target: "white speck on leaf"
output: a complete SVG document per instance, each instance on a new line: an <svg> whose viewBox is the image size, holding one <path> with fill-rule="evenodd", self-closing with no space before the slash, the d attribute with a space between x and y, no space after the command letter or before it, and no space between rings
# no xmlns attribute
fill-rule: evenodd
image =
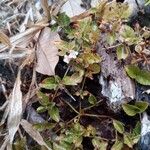
<svg viewBox="0 0 150 150"><path fill-rule="evenodd" d="M69 56L68 55L64 55L64 57L63 61L67 63L67 65L70 61L71 60Z"/></svg>
<svg viewBox="0 0 150 150"><path fill-rule="evenodd" d="M72 58L75 59L77 57L78 53L77 51L71 50L69 51L69 55L65 54L67 55L64 55L64 57L63 61L67 63L69 63Z"/></svg>

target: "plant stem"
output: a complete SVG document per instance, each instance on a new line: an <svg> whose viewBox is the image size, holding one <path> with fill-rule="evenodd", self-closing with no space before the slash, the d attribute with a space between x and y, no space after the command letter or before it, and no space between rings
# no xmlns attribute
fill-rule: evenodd
<svg viewBox="0 0 150 150"><path fill-rule="evenodd" d="M86 116L99 118L108 118L112 119L112 117L104 115L100 115L92 114L88 114L84 113L86 114L82 114L82 116Z"/></svg>
<svg viewBox="0 0 150 150"><path fill-rule="evenodd" d="M91 108L96 106L98 104L104 100L99 100L97 103L88 107L84 108L84 112L86 110L92 109Z"/></svg>
<svg viewBox="0 0 150 150"><path fill-rule="evenodd" d="M63 100L73 111L79 115L81 114L71 105L71 104L66 101Z"/></svg>

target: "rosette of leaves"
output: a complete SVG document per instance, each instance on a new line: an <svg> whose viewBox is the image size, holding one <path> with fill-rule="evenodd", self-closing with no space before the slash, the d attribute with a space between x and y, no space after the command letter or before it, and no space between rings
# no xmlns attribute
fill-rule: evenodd
<svg viewBox="0 0 150 150"><path fill-rule="evenodd" d="M73 149L82 148L82 142L84 137L86 137L95 136L96 130L91 126L86 127L88 128L83 127L80 123L76 122L78 123L73 123L67 130L63 130L60 135L56 139L53 143L53 149L58 150L63 149L68 150Z"/></svg>
<svg viewBox="0 0 150 150"><path fill-rule="evenodd" d="M75 30L74 31L74 36L77 42L83 45L80 46L85 47L83 46L90 47L90 44L95 44L98 40L100 31L99 30L97 24L93 21L91 17L87 17L89 18L86 18L82 20L81 20L75 25L77 26Z"/></svg>

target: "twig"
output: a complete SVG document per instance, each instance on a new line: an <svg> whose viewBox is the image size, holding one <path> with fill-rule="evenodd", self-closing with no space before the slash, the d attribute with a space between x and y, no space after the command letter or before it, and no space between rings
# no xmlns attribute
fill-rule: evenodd
<svg viewBox="0 0 150 150"><path fill-rule="evenodd" d="M84 113L86 114L81 114L81 116L96 117L97 118L108 118L112 119L112 117L104 115L91 114Z"/></svg>
<svg viewBox="0 0 150 150"><path fill-rule="evenodd" d="M76 110L71 104L66 101L63 100L74 112L81 116L86 116L100 118L111 118L112 120L112 117L104 115L91 114L85 113L81 113ZM83 108L83 110L84 110L84 109ZM81 112L82 112L82 111L81 110Z"/></svg>
<svg viewBox="0 0 150 150"><path fill-rule="evenodd" d="M71 18L71 22L75 22L79 20L81 20L88 17L92 14L90 11L85 11L87 12L84 12Z"/></svg>
<svg viewBox="0 0 150 150"><path fill-rule="evenodd" d="M94 107L101 102L103 101L101 100L97 101L99 102L95 102L97 103L88 107L84 108L84 112L86 110L92 109L90 108Z"/></svg>
<svg viewBox="0 0 150 150"><path fill-rule="evenodd" d="M71 104L64 100L63 100L74 112L80 115L80 114Z"/></svg>
<svg viewBox="0 0 150 150"><path fill-rule="evenodd" d="M75 102L76 100L72 94L64 87L63 89L67 95L71 97Z"/></svg>
<svg viewBox="0 0 150 150"><path fill-rule="evenodd" d="M70 120L65 124L67 126L77 118L81 116L79 115L76 116ZM56 132L55 130L55 134L57 134L61 129L62 131L63 127L60 127Z"/></svg>
<svg viewBox="0 0 150 150"><path fill-rule="evenodd" d="M102 50L106 50L113 49L122 45L124 44L122 43L121 43L108 47L100 49Z"/></svg>

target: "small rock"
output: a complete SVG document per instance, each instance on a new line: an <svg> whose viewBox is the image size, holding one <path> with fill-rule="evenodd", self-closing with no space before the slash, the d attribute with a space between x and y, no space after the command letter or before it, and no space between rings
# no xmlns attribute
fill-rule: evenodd
<svg viewBox="0 0 150 150"><path fill-rule="evenodd" d="M124 69L124 66L118 60L115 52L113 53L111 49L107 54L106 48L105 50L103 47L102 49L100 45L98 52L100 55L102 59L102 62L100 63L101 67L101 74L99 80L99 81L102 86L102 94L106 97L107 97L112 107L113 104L113 108L119 107L118 106L121 104L125 102L135 98L135 86L133 81L129 78ZM113 109L115 110L117 109Z"/></svg>
<svg viewBox="0 0 150 150"><path fill-rule="evenodd" d="M140 150L150 150L150 123L149 116L145 113L143 114L142 123L141 121L142 125L141 132L141 136L139 144Z"/></svg>

